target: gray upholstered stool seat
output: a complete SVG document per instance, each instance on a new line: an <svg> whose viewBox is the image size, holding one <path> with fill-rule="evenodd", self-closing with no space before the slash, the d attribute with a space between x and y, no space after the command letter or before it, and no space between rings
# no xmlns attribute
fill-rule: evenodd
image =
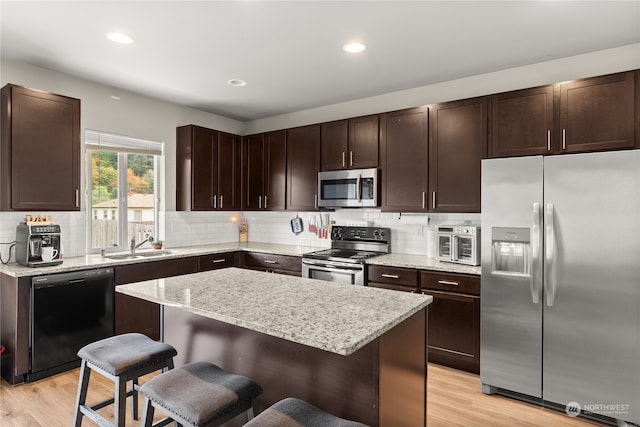
<svg viewBox="0 0 640 427"><path fill-rule="evenodd" d="M177 355L177 351L170 345L152 340L146 336L138 333L130 333L115 336L91 343L80 349L77 355L82 359L75 414L74 426L79 427L82 422L82 417L86 416L99 425L111 425L121 427L125 426L125 419L126 397L132 396L132 415L134 419L138 419L138 378L155 371L173 368L173 357ZM91 405L86 405L86 399L90 375L93 370L114 381L115 387L114 397L105 401ZM114 403L114 423L110 423L95 411ZM128 381L132 382L131 390L126 390Z"/></svg>
<svg viewBox="0 0 640 427"><path fill-rule="evenodd" d="M245 427L368 427L364 424L343 419L330 414L302 400L294 398L286 398L274 404L245 425Z"/></svg>
<svg viewBox="0 0 640 427"><path fill-rule="evenodd" d="M241 414L246 411L249 419L253 418L252 400L262 393L262 388L256 383L247 377L228 373L212 363L204 362L195 362L162 374L148 381L140 388L140 392L145 396L145 400L141 425L151 426L155 407L170 416L154 425L159 426L175 421L183 425L196 426L217 426Z"/></svg>

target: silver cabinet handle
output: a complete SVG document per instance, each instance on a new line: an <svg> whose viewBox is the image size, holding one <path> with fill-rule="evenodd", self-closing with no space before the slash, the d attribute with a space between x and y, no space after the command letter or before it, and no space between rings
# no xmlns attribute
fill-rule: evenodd
<svg viewBox="0 0 640 427"><path fill-rule="evenodd" d="M259 205L258 208L261 209L262 207L262 196L258 196L259 201Z"/></svg>
<svg viewBox="0 0 640 427"><path fill-rule="evenodd" d="M318 206L318 196L316 193L314 196L314 206L317 210Z"/></svg>
<svg viewBox="0 0 640 427"><path fill-rule="evenodd" d="M546 205L545 220L545 225L546 229L545 240L545 272L546 276L545 285L546 302L549 307L553 306L555 298L555 283L553 279L553 270L555 258L555 247L554 208L554 204L550 203Z"/></svg>
<svg viewBox="0 0 640 427"><path fill-rule="evenodd" d="M346 167L346 154L343 150L342 155L342 167Z"/></svg>
<svg viewBox="0 0 640 427"><path fill-rule="evenodd" d="M223 195L220 195L219 197L220 209L223 209Z"/></svg>
<svg viewBox="0 0 640 427"><path fill-rule="evenodd" d="M226 261L226 259L217 259L210 261L215 264L217 263L221 263Z"/></svg>
<svg viewBox="0 0 640 427"><path fill-rule="evenodd" d="M267 209L267 202L268 198L266 194L264 197L264 209Z"/></svg>
<svg viewBox="0 0 640 427"><path fill-rule="evenodd" d="M353 166L353 151L350 151L350 166Z"/></svg>
<svg viewBox="0 0 640 427"><path fill-rule="evenodd" d="M422 194L422 209L426 209L426 192L423 191Z"/></svg>
<svg viewBox="0 0 640 427"><path fill-rule="evenodd" d="M438 280L438 284L453 286L459 286L459 282L444 280Z"/></svg>
<svg viewBox="0 0 640 427"><path fill-rule="evenodd" d="M75 207L79 207L79 189L76 189L75 192Z"/></svg>
<svg viewBox="0 0 640 427"><path fill-rule="evenodd" d="M213 208L216 209L217 207L217 195L213 195L212 200L213 204Z"/></svg>
<svg viewBox="0 0 640 427"><path fill-rule="evenodd" d="M263 262L266 264L277 264L277 261L271 260L264 260Z"/></svg>
<svg viewBox="0 0 640 427"><path fill-rule="evenodd" d="M531 253L532 251L531 272L531 291L532 301L534 304L538 304L541 290L541 278L539 274L540 250L540 234L541 218L540 203L535 201L532 208Z"/></svg>
<svg viewBox="0 0 640 427"><path fill-rule="evenodd" d="M432 195L432 209L435 209L436 207L436 192L434 191Z"/></svg>
<svg viewBox="0 0 640 427"><path fill-rule="evenodd" d="M550 151L551 151L551 130L548 130L547 133L547 150Z"/></svg>
<svg viewBox="0 0 640 427"><path fill-rule="evenodd" d="M564 127L562 130L562 149L565 150L566 150L566 130Z"/></svg>
<svg viewBox="0 0 640 427"><path fill-rule="evenodd" d="M395 279L399 279L400 277L398 275L388 274L383 273L382 275L381 273L381 277Z"/></svg>

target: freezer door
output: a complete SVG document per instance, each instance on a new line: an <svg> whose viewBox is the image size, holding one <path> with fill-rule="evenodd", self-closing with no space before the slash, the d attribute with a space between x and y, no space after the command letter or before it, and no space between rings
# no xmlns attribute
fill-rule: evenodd
<svg viewBox="0 0 640 427"><path fill-rule="evenodd" d="M543 161L541 156L516 158L483 160L482 164L481 265L481 328L480 373L484 392L491 392L496 387L540 398L542 391L542 351L541 347L542 337L542 272L540 259L541 251L541 204L543 200Z"/></svg>
<svg viewBox="0 0 640 427"><path fill-rule="evenodd" d="M575 401L584 410L636 423L640 421L640 150L556 156L545 158L545 205L547 249L544 309L543 371L544 400L564 405Z"/></svg>

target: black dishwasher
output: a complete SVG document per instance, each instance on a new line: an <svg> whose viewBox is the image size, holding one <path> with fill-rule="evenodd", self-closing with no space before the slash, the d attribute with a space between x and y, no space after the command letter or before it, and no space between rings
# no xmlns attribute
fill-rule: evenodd
<svg viewBox="0 0 640 427"><path fill-rule="evenodd" d="M30 361L27 381L33 381L77 367L81 364L76 352L86 344L114 335L114 289L112 268L98 269L33 277L31 285L30 312Z"/></svg>

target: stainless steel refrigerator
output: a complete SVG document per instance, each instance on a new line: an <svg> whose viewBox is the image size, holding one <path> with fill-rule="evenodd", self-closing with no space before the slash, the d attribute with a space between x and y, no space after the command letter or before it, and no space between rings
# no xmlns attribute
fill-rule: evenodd
<svg viewBox="0 0 640 427"><path fill-rule="evenodd" d="M481 379L484 393L508 393L568 408L568 413L594 414L636 423L640 423L640 150L483 160L482 164L481 321Z"/></svg>

